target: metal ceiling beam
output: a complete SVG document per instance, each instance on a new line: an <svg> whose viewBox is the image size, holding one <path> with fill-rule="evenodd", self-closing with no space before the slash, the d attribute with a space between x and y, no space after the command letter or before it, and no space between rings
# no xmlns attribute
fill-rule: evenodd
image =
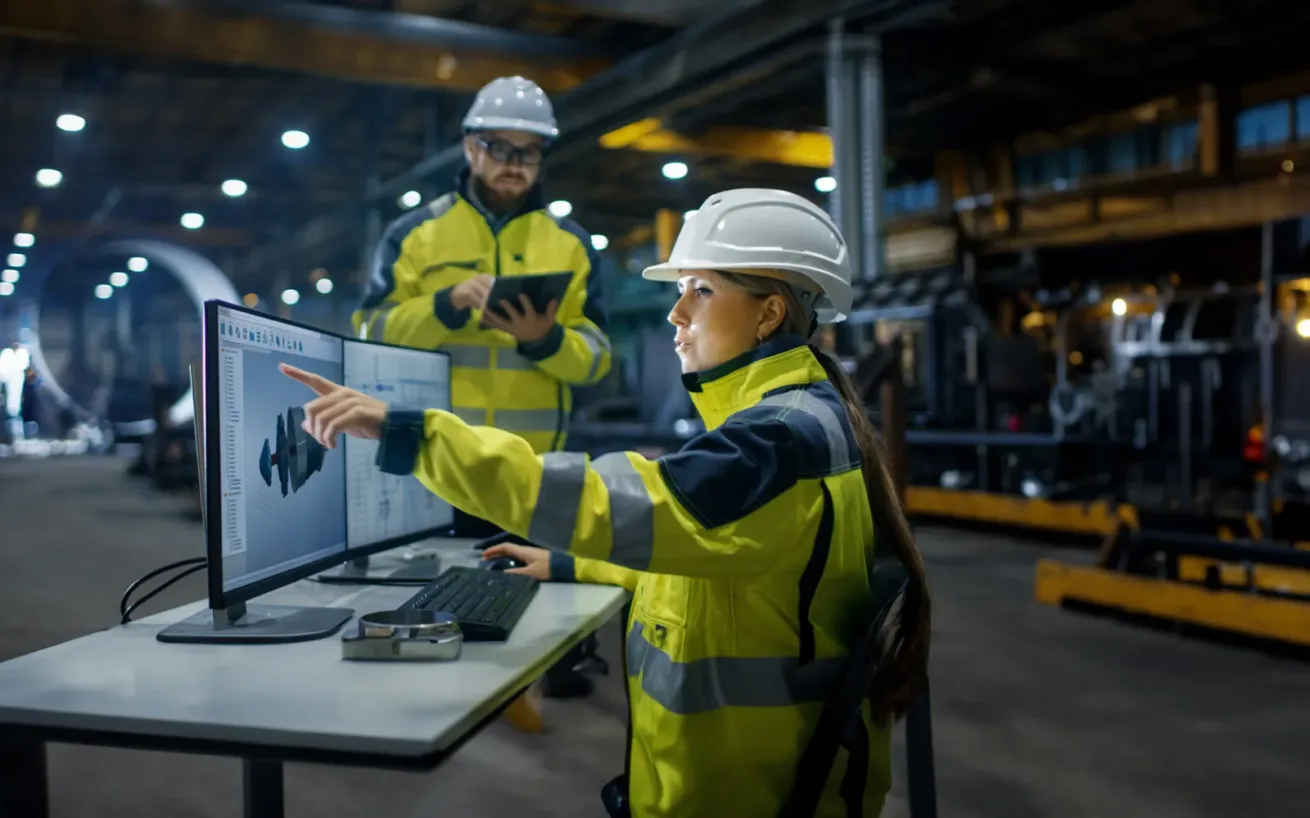
<svg viewBox="0 0 1310 818"><path fill-rule="evenodd" d="M595 150L595 141L606 132L649 116L659 116L690 102L702 102L748 84L768 81L771 74L802 59L818 59L820 40L816 29L832 17L866 20L870 34L942 18L950 4L941 0L755 0L742 5L721 8L703 21L682 30L660 44L628 57L608 70L556 99L555 106L564 133L551 161L555 164ZM464 159L462 145L457 143L430 157L399 176L374 188L369 200L323 216L290 233L284 241L260 249L241 261L230 274L244 274L265 266L281 264L298 253L353 235L358 236L367 204L394 198L417 182L440 174L452 174Z"/></svg>
<svg viewBox="0 0 1310 818"><path fill-rule="evenodd" d="M575 15L589 15L604 19L628 21L670 27L681 27L693 22L703 15L705 5L703 0L663 0L653 3L648 0L543 0L533 4L534 8L546 11L557 11ZM729 0L727 6L741 6L749 4L749 0Z"/></svg>
<svg viewBox="0 0 1310 818"><path fill-rule="evenodd" d="M129 53L321 75L350 81L472 91L498 76L526 73L551 92L571 88L609 64L590 47L562 38L525 34L423 16L370 12L297 3L245 2L234 0L44 0L38 3L0 2L0 34L35 39L98 45Z"/></svg>
<svg viewBox="0 0 1310 818"><path fill-rule="evenodd" d="M831 139L827 134L814 132L761 130L723 127L709 129L695 136L685 136L664 128L659 118L647 118L607 133L600 138L599 145L607 149L622 149L662 154L692 156L730 156L763 163L786 165L826 170L833 166L833 152Z"/></svg>

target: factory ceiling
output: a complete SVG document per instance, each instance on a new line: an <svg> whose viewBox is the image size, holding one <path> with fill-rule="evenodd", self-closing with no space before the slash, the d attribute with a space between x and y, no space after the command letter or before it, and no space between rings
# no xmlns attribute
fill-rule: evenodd
<svg viewBox="0 0 1310 818"><path fill-rule="evenodd" d="M1035 0L770 0L635 2L629 0L338 0L331 2L242 0L9 0L0 8L0 231L36 223L43 240L66 244L106 235L154 235L195 245L233 272L241 287L259 288L277 271L295 279L320 266L358 266L369 198L387 221L402 212L404 194L437 195L458 169L458 125L474 89L495 75L519 73L537 78L556 98L565 136L547 174L551 197L569 200L584 227L613 237L650 220L656 208L690 209L714 190L743 184L786 187L816 198L826 150L822 46L826 19L844 13L854 29L882 32L891 169L895 179L927 178L936 149L991 144L1209 83L1235 85L1306 68L1300 43L1310 7L1284 0L1113 0L1058 3ZM672 159L688 164L687 178L671 181L660 171ZM40 169L59 169L61 183L46 189L33 182ZM69 112L84 122L79 130L59 130L55 122ZM185 213L204 215L200 230L181 225Z"/></svg>

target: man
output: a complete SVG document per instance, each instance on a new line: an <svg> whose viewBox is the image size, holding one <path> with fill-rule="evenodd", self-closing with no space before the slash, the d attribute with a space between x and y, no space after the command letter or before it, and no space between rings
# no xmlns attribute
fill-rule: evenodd
<svg viewBox="0 0 1310 818"><path fill-rule="evenodd" d="M571 219L554 217L547 211L539 180L544 154L559 133L549 98L535 83L519 76L493 80L479 92L464 120L465 169L460 173L456 190L402 217L389 226L375 254L365 297L353 320L360 337L413 347L442 350L451 356L453 412L470 424L492 426L521 435L538 453L563 449L572 402L571 387L597 383L610 371L611 355L597 256L588 233ZM495 277L559 272L570 271L574 277L564 297L539 314L528 300L502 306L507 318L483 311ZM570 671L582 654L574 654L547 674L545 695L558 697L589 694L590 680ZM457 512L457 532L464 536L488 536L498 529Z"/></svg>

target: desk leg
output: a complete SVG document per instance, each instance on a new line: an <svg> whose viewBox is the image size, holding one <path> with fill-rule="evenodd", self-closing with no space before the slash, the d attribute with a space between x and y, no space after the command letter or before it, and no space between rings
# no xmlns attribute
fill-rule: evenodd
<svg viewBox="0 0 1310 818"><path fill-rule="evenodd" d="M244 818L284 818L284 807L283 767L282 762L262 759L243 759Z"/></svg>
<svg viewBox="0 0 1310 818"><path fill-rule="evenodd" d="M39 740L17 739L5 736L0 730L0 800L4 805L2 812L6 818L49 818L49 807L45 742Z"/></svg>

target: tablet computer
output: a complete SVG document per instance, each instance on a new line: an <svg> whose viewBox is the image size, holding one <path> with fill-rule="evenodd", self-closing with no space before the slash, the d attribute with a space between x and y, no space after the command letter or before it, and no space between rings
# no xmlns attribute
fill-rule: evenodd
<svg viewBox="0 0 1310 818"><path fill-rule="evenodd" d="M497 277L488 296L484 312L490 312L502 318L507 317L500 308L500 300L506 300L517 306L520 295L526 294L534 309L539 313L544 313L552 300L562 300L573 278L573 272L560 272L517 276Z"/></svg>

